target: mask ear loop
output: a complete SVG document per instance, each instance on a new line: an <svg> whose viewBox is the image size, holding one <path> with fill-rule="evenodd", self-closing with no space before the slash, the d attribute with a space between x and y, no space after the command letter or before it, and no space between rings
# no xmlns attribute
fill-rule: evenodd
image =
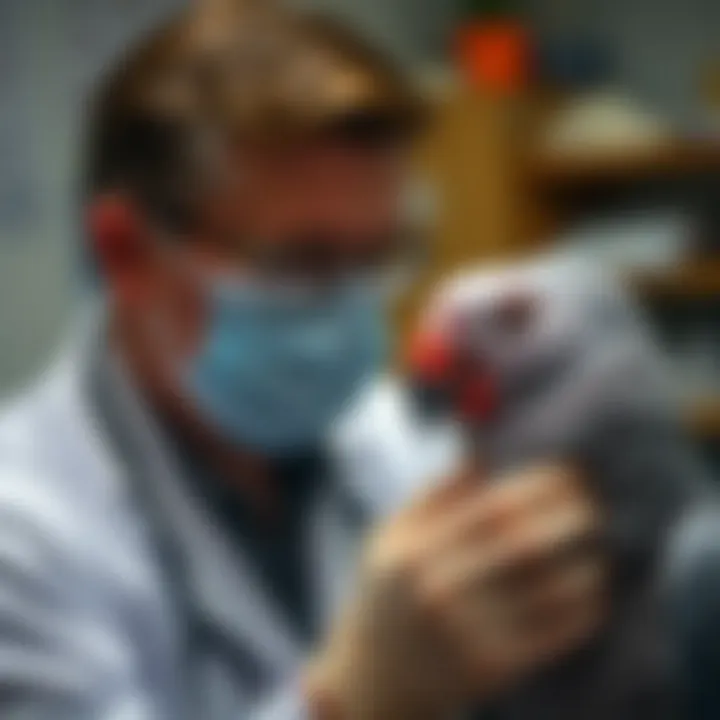
<svg viewBox="0 0 720 720"><path fill-rule="evenodd" d="M154 311L147 314L144 320L145 324L144 332L146 348L153 360L165 368L173 379L175 388L182 388L187 369L186 364L177 357L177 343L171 330L161 312ZM183 283L186 283L202 295L206 303L212 302L209 298L209 278L189 262L182 251L178 249L182 243L182 236L175 236L155 222L151 227L154 250L162 255L162 260L171 266Z"/></svg>
<svg viewBox="0 0 720 720"><path fill-rule="evenodd" d="M271 293L274 289L250 273L245 273L237 270L229 271L208 271L203 268L198 269L198 265L187 258L182 251L178 251L179 242L181 238L173 236L167 232L155 226L154 231L155 236L159 239L156 245L159 251L163 253L165 261L172 266L182 280L206 296L210 296L213 292L239 295L244 292L249 296L254 293L267 292Z"/></svg>

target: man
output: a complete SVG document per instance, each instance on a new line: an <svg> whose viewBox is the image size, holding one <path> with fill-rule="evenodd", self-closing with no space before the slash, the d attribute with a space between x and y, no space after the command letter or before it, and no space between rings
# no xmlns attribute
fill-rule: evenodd
<svg viewBox="0 0 720 720"><path fill-rule="evenodd" d="M105 284L105 307L63 362L3 415L0 433L0 715L48 720L291 718L445 718L468 706L483 709L534 670L585 641L603 619L604 563L589 540L599 529L599 510L571 468L531 468L498 483L457 471L435 474L448 450L442 439L422 436L392 381L371 382L384 362L385 278L412 255L400 202L408 181L407 152L423 121L421 104L390 64L350 34L319 18L264 9L257 4L213 15L194 10L180 15L133 50L99 90L91 117L87 154L87 232Z"/></svg>

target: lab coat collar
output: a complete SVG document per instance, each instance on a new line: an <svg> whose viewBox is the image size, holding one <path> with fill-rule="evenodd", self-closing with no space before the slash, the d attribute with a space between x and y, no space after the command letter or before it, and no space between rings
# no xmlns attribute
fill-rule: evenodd
<svg viewBox="0 0 720 720"><path fill-rule="evenodd" d="M89 373L97 372L95 384L90 385L103 412L109 412L114 418L110 434L123 434L120 460L134 481L142 484L143 502L154 510L148 522L161 530L168 544L177 549L181 562L181 585L175 589L186 595L187 608L241 653L257 658L268 673L275 678L288 676L297 669L304 651L252 568L248 559L212 519L201 504L187 492L187 486L176 479L181 471L160 430L120 363L112 357L102 343L96 341L88 351L96 357L88 365ZM314 570L317 612L323 625L340 602L349 583L357 529L347 522L338 503L329 494L321 502L311 525L313 556L309 565ZM367 504L359 512L369 519L373 509Z"/></svg>

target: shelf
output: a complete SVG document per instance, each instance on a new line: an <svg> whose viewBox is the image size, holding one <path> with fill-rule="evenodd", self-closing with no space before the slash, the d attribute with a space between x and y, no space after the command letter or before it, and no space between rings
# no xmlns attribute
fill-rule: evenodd
<svg viewBox="0 0 720 720"><path fill-rule="evenodd" d="M713 258L705 261L696 260L674 269L665 271L648 271L630 274L629 279L632 288L641 295L648 296L662 296L686 298L720 298L720 259Z"/></svg>
<svg viewBox="0 0 720 720"><path fill-rule="evenodd" d="M645 179L682 177L710 173L720 173L720 142L694 142L674 143L663 150L647 150L636 152L609 152L595 157L577 158L568 157L540 158L531 166L531 177L540 184L559 189L565 188L572 189L582 186L591 186L597 184L620 183Z"/></svg>

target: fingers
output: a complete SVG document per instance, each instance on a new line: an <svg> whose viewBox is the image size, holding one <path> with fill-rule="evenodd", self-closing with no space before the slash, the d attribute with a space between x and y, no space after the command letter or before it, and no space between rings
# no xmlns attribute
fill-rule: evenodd
<svg viewBox="0 0 720 720"><path fill-rule="evenodd" d="M578 476L569 469L549 465L530 468L495 478L490 484L484 470L476 466L463 468L448 481L434 488L406 511L405 518L414 522L423 520L429 522L428 537L433 536L433 543L450 544L467 534L497 529L503 526L504 522L522 518L529 509L536 514L547 508L553 508L563 502L592 504Z"/></svg>
<svg viewBox="0 0 720 720"><path fill-rule="evenodd" d="M519 576L517 581L508 584L505 578L498 579L495 569L482 555L468 553L458 560L448 560L446 567L429 570L419 583L419 592L425 605L439 618L452 607L467 605L471 608L482 604L482 613L488 613L498 620L500 615L524 629L552 620L553 616L560 615L577 602L591 599L603 589L606 579L605 563L599 556L583 555L543 567L533 573Z"/></svg>
<svg viewBox="0 0 720 720"><path fill-rule="evenodd" d="M545 570L596 550L598 541L599 527L597 514L590 507L570 505L535 519L530 519L511 528L501 537L496 537L486 543L486 555L488 559L488 574L499 581L517 585L522 583L525 576L533 577Z"/></svg>
<svg viewBox="0 0 720 720"><path fill-rule="evenodd" d="M485 481L482 471L478 467L464 466L456 474L441 484L433 488L408 509L404 515L406 519L415 522L441 518L466 504L470 498L478 494Z"/></svg>
<svg viewBox="0 0 720 720"><path fill-rule="evenodd" d="M561 477L553 473L530 472L503 483L465 492L464 496L455 498L455 503L447 506L444 514L429 525L420 541L426 546L427 552L438 556L451 555L461 557L467 550L481 554L501 572L503 566L518 568L574 551L592 543L599 530L601 519L598 509L585 494L574 489L578 483L573 476Z"/></svg>
<svg viewBox="0 0 720 720"><path fill-rule="evenodd" d="M553 624L557 618L561 619L577 605L591 602L595 597L602 595L606 580L606 570L603 563L597 559L589 559L582 562L578 562L549 574L517 595L515 600L509 600L509 612L516 617L519 625L526 629Z"/></svg>
<svg viewBox="0 0 720 720"><path fill-rule="evenodd" d="M424 532L425 552L424 572L418 580L418 594L440 630L463 656L462 664L472 672L489 674L536 663L546 656L564 652L592 633L603 615L606 567L596 545L601 517L574 474L548 470L513 475L506 484L487 486L469 493L447 506L445 515Z"/></svg>
<svg viewBox="0 0 720 720"><path fill-rule="evenodd" d="M431 536L438 523L438 518L452 517L459 507L464 507L477 494L481 479L469 468L463 468L445 482L433 488L405 509L388 524L379 528L368 541L364 558L364 565L367 569L374 568L373 572L378 572L391 575L404 575L425 558L427 546L425 540Z"/></svg>
<svg viewBox="0 0 720 720"><path fill-rule="evenodd" d="M517 530L472 542L445 554L442 561L432 562L424 579L424 591L429 596L444 597L480 586L507 594L525 594L543 585L545 575L553 578L567 570L567 566L589 554L593 550L596 528L593 515L580 509L569 509L561 513L539 519Z"/></svg>
<svg viewBox="0 0 720 720"><path fill-rule="evenodd" d="M526 468L501 475L494 484L498 489L497 503L512 506L537 503L540 507L549 505L562 500L577 502L590 502L583 477L572 468L562 465L545 464Z"/></svg>
<svg viewBox="0 0 720 720"><path fill-rule="evenodd" d="M524 633L517 644L519 663L532 667L545 660L561 656L596 634L600 629L607 614L607 602L602 594L585 595L574 604L559 608L554 618L548 617L544 622L536 624L532 629Z"/></svg>
<svg viewBox="0 0 720 720"><path fill-rule="evenodd" d="M473 593L461 593L443 598L443 606L436 606L436 620L439 631L446 635L448 646L454 647L460 658L460 663L477 683L494 684L504 677L517 676L549 659L563 654L590 637L598 630L605 614L606 606L603 589L604 573L600 564L586 563L548 579L526 595L509 596L501 592L478 591Z"/></svg>

